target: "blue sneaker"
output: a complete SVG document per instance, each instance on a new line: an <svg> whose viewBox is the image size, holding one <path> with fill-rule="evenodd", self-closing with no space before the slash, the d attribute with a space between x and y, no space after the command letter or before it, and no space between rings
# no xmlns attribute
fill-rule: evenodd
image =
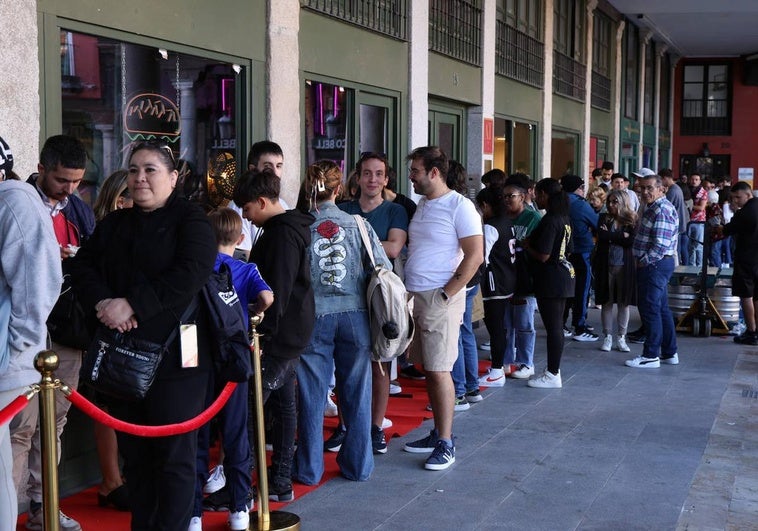
<svg viewBox="0 0 758 531"><path fill-rule="evenodd" d="M427 437L408 443L404 444L404 451L412 453L430 453L435 450L438 439L438 433L436 429L432 429Z"/></svg>
<svg viewBox="0 0 758 531"><path fill-rule="evenodd" d="M432 453L426 461L424 467L428 470L442 470L446 469L455 462L455 450L454 446L449 445L443 440L438 440Z"/></svg>

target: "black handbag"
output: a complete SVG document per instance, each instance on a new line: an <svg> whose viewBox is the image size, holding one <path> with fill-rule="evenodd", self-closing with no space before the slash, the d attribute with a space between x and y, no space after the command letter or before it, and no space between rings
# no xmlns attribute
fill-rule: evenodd
<svg viewBox="0 0 758 531"><path fill-rule="evenodd" d="M94 338L85 355L80 374L80 380L98 392L121 400L139 400L145 397L154 380L159 366L167 350L166 344L159 344L132 336L128 333L121 333L101 325L96 330Z"/></svg>
<svg viewBox="0 0 758 531"><path fill-rule="evenodd" d="M74 349L86 350L91 343L91 335L88 325L88 318L77 298L71 284L71 274L65 274L60 295L47 319L47 326L51 339L57 343Z"/></svg>

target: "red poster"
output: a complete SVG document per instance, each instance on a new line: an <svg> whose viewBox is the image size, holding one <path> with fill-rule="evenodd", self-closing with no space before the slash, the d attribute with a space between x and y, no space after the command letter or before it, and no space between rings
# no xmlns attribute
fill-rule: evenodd
<svg viewBox="0 0 758 531"><path fill-rule="evenodd" d="M492 155L494 152L494 118L484 118L483 123L483 154L488 155Z"/></svg>

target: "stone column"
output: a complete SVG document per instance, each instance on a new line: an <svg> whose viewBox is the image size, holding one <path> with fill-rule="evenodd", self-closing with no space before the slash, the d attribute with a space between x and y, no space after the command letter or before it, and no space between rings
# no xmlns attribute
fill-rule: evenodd
<svg viewBox="0 0 758 531"><path fill-rule="evenodd" d="M544 13L544 56L543 99L543 111L541 127L539 134L539 144L540 150L537 175L532 177L536 180L551 176L551 159L553 97L554 46L553 42L554 28L554 0L545 0Z"/></svg>
<svg viewBox="0 0 758 531"><path fill-rule="evenodd" d="M640 32L640 38L639 55L640 73L638 87L638 111L637 118L640 131L639 140L637 147L638 168L643 166L644 124L644 118L645 106L644 102L645 90L645 83L646 61L647 63L646 52L647 48L650 44L652 33L649 29Z"/></svg>
<svg viewBox="0 0 758 531"><path fill-rule="evenodd" d="M285 161L282 182L281 195L290 206L296 205L301 176L301 142L302 136L300 111L303 92L299 75L299 28L300 2L296 0L267 0L267 31L266 42L267 46L266 63L266 123L267 139L277 142L282 147ZM264 139L251 139L255 142Z"/></svg>
<svg viewBox="0 0 758 531"><path fill-rule="evenodd" d="M409 19L410 23L409 36L409 61L408 112L409 116L408 135L408 152L418 147L427 145L429 141L428 132L429 108L428 102L429 44L429 3L425 1L411 1L409 5ZM401 167L398 172L398 179L408 179L407 172ZM414 193L412 187L408 186L409 196L417 201L421 197Z"/></svg>
<svg viewBox="0 0 758 531"><path fill-rule="evenodd" d="M621 113L625 103L621 100L622 90L622 68L623 62L622 58L623 54L623 38L625 26L625 21L619 21L616 33L615 62L613 85L613 96L611 101L616 103L612 105L613 136L614 135L612 143L611 161L615 162L616 171L621 171L620 164L620 127Z"/></svg>
<svg viewBox="0 0 758 531"><path fill-rule="evenodd" d="M585 185L589 185L590 178L589 165L591 125L592 73L594 34L594 11L597 5L597 0L588 0L586 7L586 68L585 91L584 120L584 127L582 138L581 161L577 168L578 174L585 180Z"/></svg>
<svg viewBox="0 0 758 531"><path fill-rule="evenodd" d="M661 72L661 60L668 47L664 45L658 50L656 50L654 73L655 78L654 95L654 100L653 104L654 108L654 122L655 136L654 159L655 163L653 166L656 171L661 169L658 164L660 148L659 141L660 143L660 110Z"/></svg>
<svg viewBox="0 0 758 531"><path fill-rule="evenodd" d="M496 47L496 0L485 0L483 7L483 26L481 32L481 78L482 82L481 105L470 109L468 113L468 135L467 170L470 180L474 180L478 183L478 179L485 172L486 161L492 162L494 154L484 154L484 118L494 119L495 79Z"/></svg>

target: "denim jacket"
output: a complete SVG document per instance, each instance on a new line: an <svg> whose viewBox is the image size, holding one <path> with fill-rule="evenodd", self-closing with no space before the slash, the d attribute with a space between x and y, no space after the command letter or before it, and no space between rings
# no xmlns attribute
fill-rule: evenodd
<svg viewBox="0 0 758 531"><path fill-rule="evenodd" d="M363 245L356 220L353 216L342 211L332 202L323 202L311 214L317 219L311 226L311 278L315 299L316 316L347 311L363 310L367 309L366 300L367 279L371 269L371 265ZM390 263L379 240L370 224L366 223L366 228L372 243L372 250L376 263L391 269Z"/></svg>

